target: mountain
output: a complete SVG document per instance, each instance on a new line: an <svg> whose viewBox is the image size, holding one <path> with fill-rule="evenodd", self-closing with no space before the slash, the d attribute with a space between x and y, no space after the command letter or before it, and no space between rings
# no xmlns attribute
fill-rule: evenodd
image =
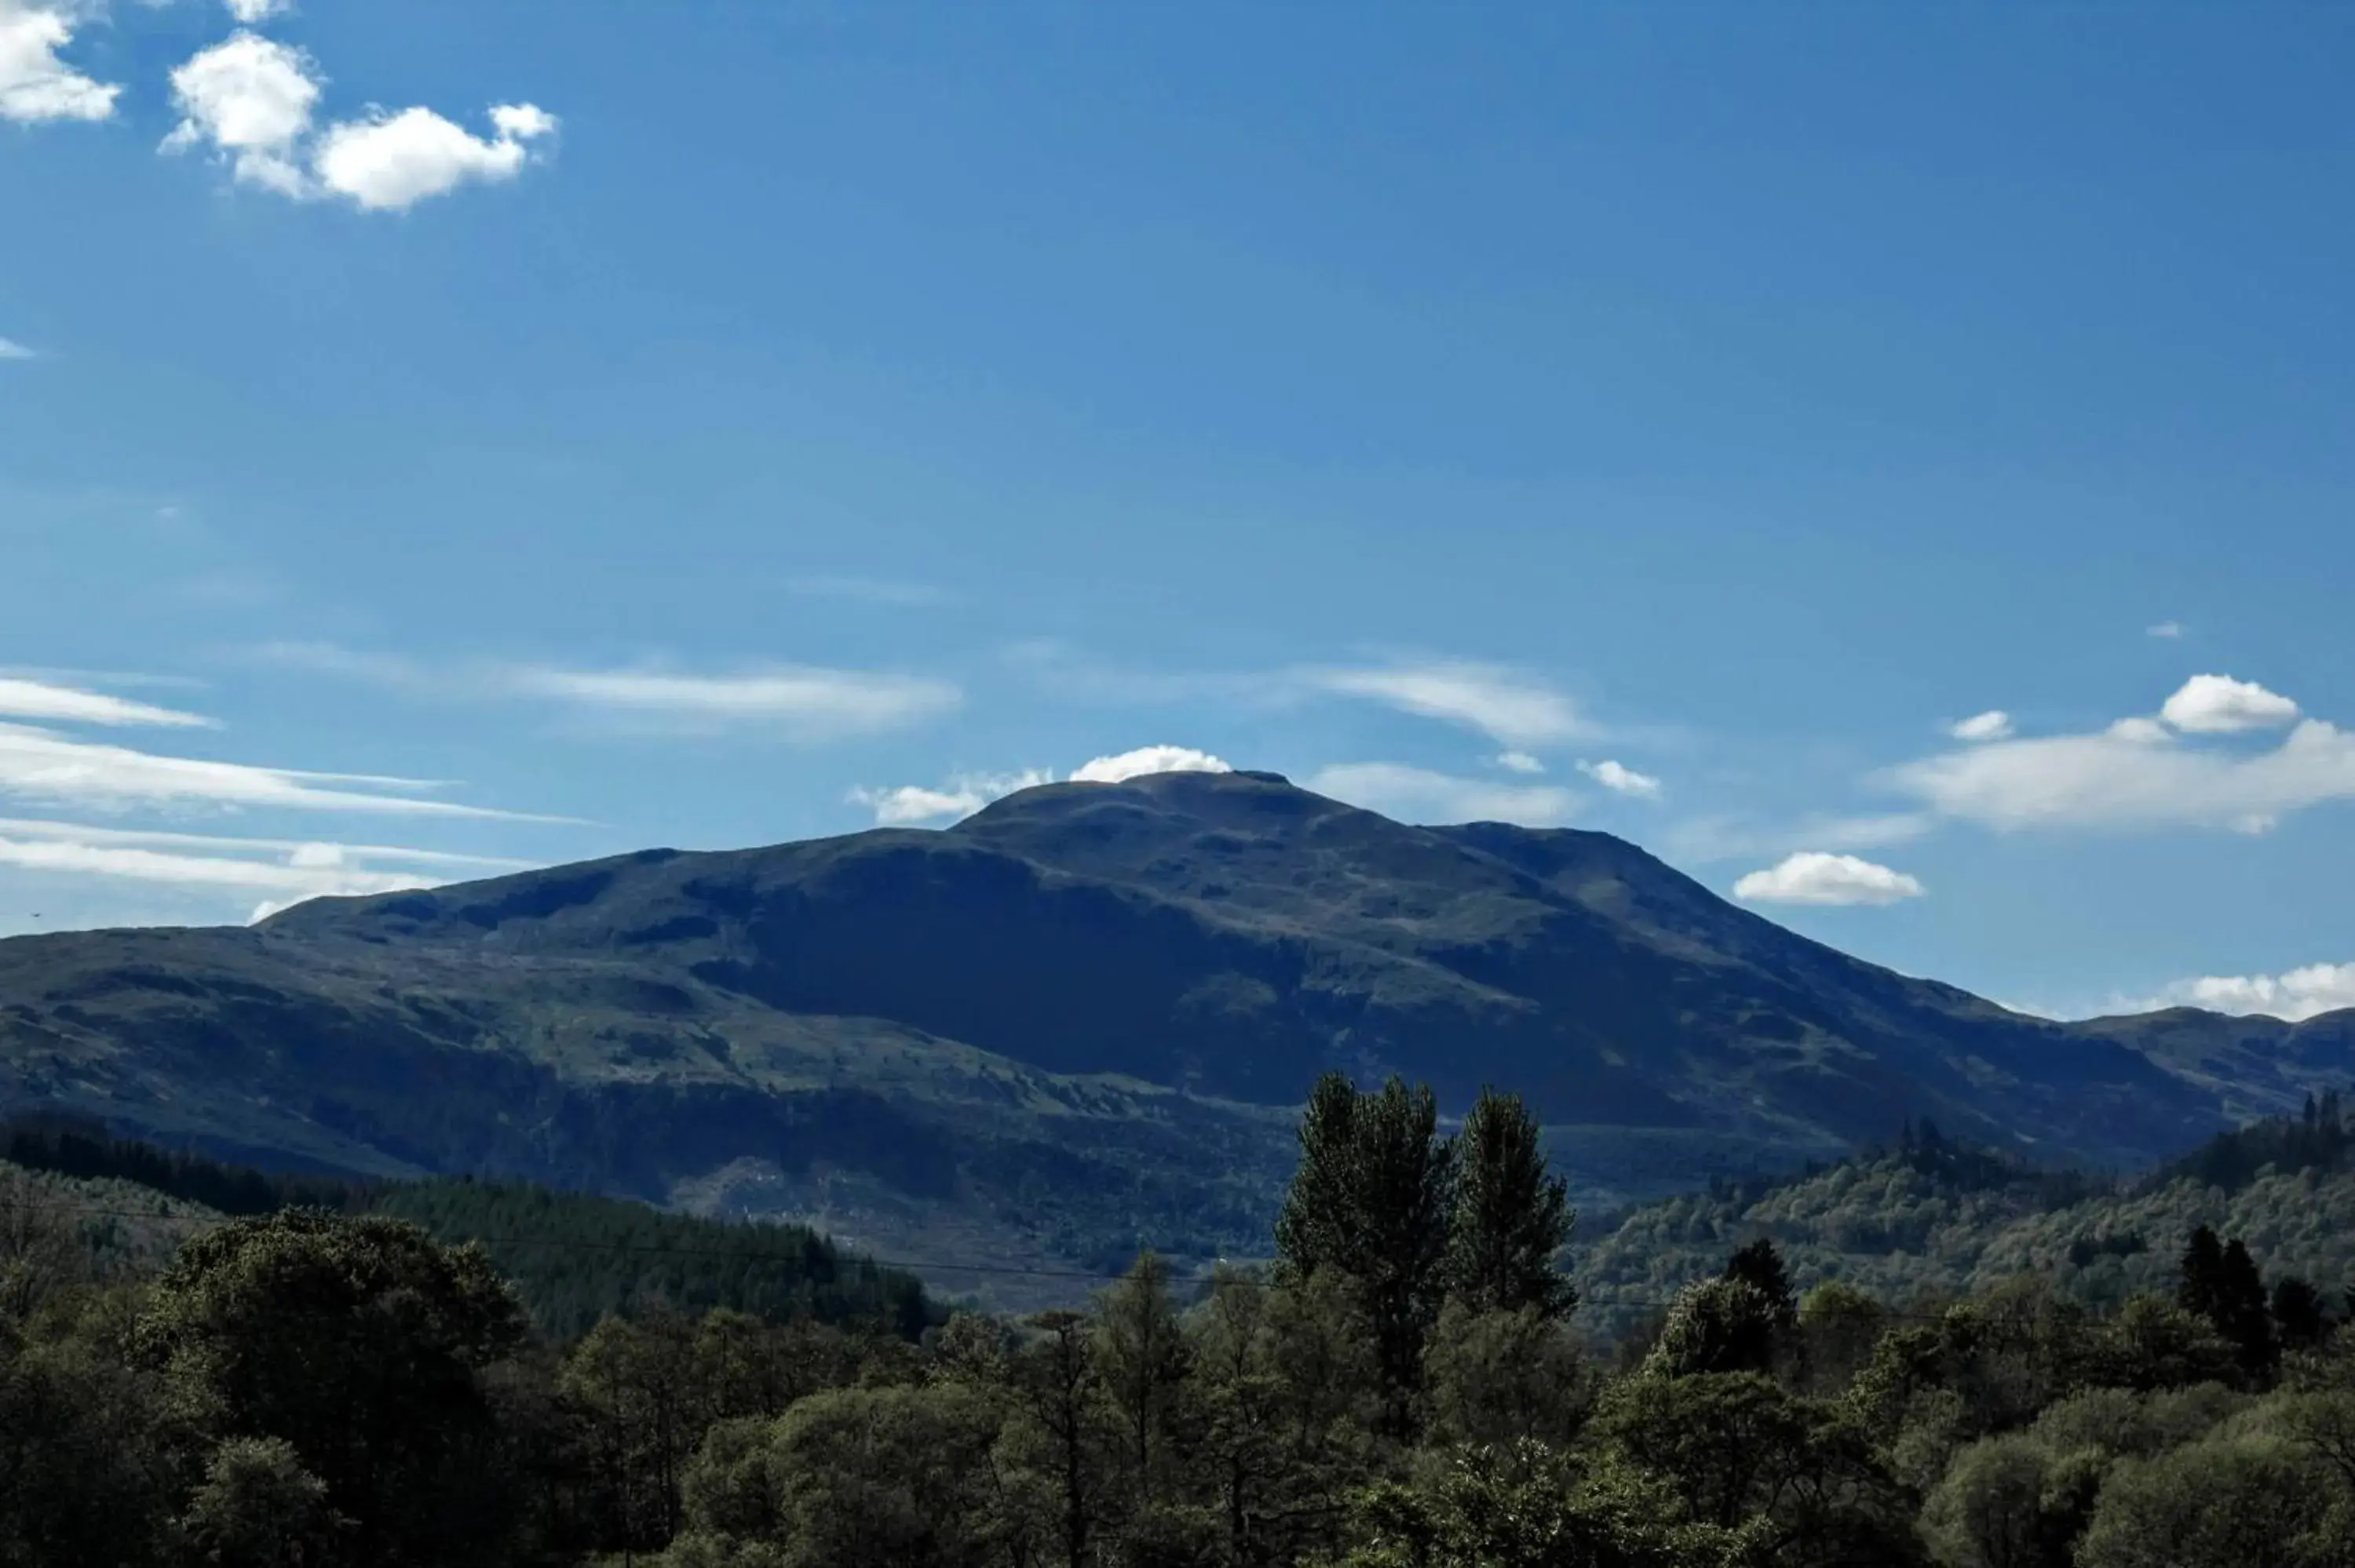
<svg viewBox="0 0 2355 1568"><path fill-rule="evenodd" d="M2133 1166L2189 1147L2243 1115L2280 1109L2355 1065L2355 1013L2280 1033L2203 1014L2063 1027L1851 959L1729 905L1632 845L1598 832L1402 825L1254 773L1047 786L1012 796L946 832L888 830L743 852L643 853L426 892L304 904L252 928L76 933L0 941L0 1107L43 1105L101 1117L122 1130L277 1163L370 1173L497 1172L723 1212L808 1217L872 1246L947 1263L1108 1264L1142 1241L1189 1257L1257 1249L1291 1159L1291 1109L1324 1068L1425 1078L1457 1109L1487 1081L1524 1092L1589 1202L1665 1192L1724 1171L1783 1168L1890 1137L1909 1118L2046 1160Z"/></svg>

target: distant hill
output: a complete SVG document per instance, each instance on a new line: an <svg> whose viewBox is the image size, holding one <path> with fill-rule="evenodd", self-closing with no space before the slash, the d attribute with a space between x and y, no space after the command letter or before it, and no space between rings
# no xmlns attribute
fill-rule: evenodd
<svg viewBox="0 0 2355 1568"><path fill-rule="evenodd" d="M2193 1014L2062 1027L1851 959L1730 905L1634 846L1599 832L1402 825L1258 774L1185 774L1025 790L946 832L882 831L752 851L644 853L428 892L305 904L251 929L101 931L0 941L0 1107L61 1107L146 1136L289 1167L389 1175L497 1173L726 1213L796 1216L881 1251L955 1264L1115 1265L1141 1243L1190 1260L1259 1249L1292 1156L1292 1108L1324 1068L1425 1078L1457 1109L1487 1081L1523 1091L1548 1123L1556 1158L1592 1204L1670 1192L1729 1172L1785 1169L1889 1138L1909 1117L2048 1162L2138 1167L2355 1072L2355 1013L2289 1026Z"/></svg>
<svg viewBox="0 0 2355 1568"><path fill-rule="evenodd" d="M1717 1272L1732 1250L1761 1236L1774 1240L1800 1287L1830 1278L1849 1282L1894 1306L1984 1292L2012 1277L2030 1274L2094 1308L2114 1307L2137 1290L2171 1290L2190 1232L2202 1224L2245 1241L2271 1277L2292 1273L2323 1287L2335 1313L2355 1308L2355 1146L2334 1107L2323 1137L2295 1118L2280 1118L2221 1137L2152 1171L2128 1180L2045 1171L1945 1139L1886 1147L1784 1179L1718 1182L1713 1189L1657 1202L1585 1225L1572 1250L1584 1327L1607 1339L1639 1324L1688 1281Z"/></svg>

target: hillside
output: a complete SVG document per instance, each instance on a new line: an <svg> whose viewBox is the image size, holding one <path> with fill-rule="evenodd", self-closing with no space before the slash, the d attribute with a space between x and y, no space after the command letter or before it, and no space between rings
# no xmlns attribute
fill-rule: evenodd
<svg viewBox="0 0 2355 1568"><path fill-rule="evenodd" d="M1324 1067L1428 1079L1458 1108L1485 1080L1520 1089L1548 1122L1555 1155L1590 1204L1670 1192L1721 1173L1786 1168L1887 1138L1910 1117L2049 1161L2138 1167L2355 1070L2355 1014L2267 1030L2200 1014L2064 1028L1850 959L1731 906L1630 844L1597 832L1402 825L1256 774L1173 776L1026 790L944 832L884 831L751 851L659 851L429 892L303 905L251 929L102 931L0 941L0 1107L61 1107L143 1135L275 1164L375 1174L498 1173L730 1213L797 1216L879 1252L950 1263L1116 1263L1143 1243L1189 1259L1257 1248L1291 1160L1291 1108Z"/></svg>
<svg viewBox="0 0 2355 1568"><path fill-rule="evenodd" d="M2033 1276L2095 1308L2113 1308L2137 1291L2171 1289L2187 1237L2200 1224L2243 1240L2272 1273L2294 1274L2321 1286L2334 1302L2355 1275L2355 1150L2334 1103L2322 1126L2339 1130L2314 1148L2295 1121L2276 1120L2218 1138L2180 1159L2128 1180L2042 1171L1937 1138L1880 1149L1785 1179L1730 1182L1597 1219L1573 1250L1584 1325L1606 1340L1640 1323L1688 1281L1712 1273L1734 1249L1761 1236L1774 1240L1798 1287L1838 1279L1896 1305L1982 1294L2018 1276Z"/></svg>

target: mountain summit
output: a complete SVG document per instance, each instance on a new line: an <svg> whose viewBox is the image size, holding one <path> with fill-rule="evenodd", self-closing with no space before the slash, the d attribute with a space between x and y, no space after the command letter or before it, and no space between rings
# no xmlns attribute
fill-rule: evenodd
<svg viewBox="0 0 2355 1568"><path fill-rule="evenodd" d="M1023 790L947 831L888 830L736 853L654 852L423 892L304 904L250 929L92 932L0 941L0 1103L69 1107L149 1135L355 1171L501 1171L699 1205L811 1213L854 1232L1062 1255L1144 1239L1212 1251L1257 1224L1289 1159L1289 1110L1326 1068L1426 1079L1459 1108L1486 1082L1521 1090L1550 1128L1558 1160L1591 1192L1659 1192L1719 1170L1788 1164L1891 1136L1910 1118L2042 1158L2130 1165L2184 1149L2246 1111L2272 1109L2355 1062L2355 1014L2288 1026L2202 1014L2064 1027L1854 959L1733 906L1631 844L1594 832L1403 825L1260 774L1184 773Z"/></svg>

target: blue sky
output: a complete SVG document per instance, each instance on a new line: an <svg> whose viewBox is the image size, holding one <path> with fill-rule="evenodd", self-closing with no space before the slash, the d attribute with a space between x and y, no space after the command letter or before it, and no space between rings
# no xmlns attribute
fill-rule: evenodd
<svg viewBox="0 0 2355 1568"><path fill-rule="evenodd" d="M245 918L261 904L666 843L718 847L857 830L1156 746L1272 769L1413 821L1489 816L1613 831L1812 936L2017 1003L2071 1012L2185 994L2295 1013L2355 1000L2355 670L2350 667L2355 238L2355 15L2318 7L925 6L499 0L0 0L0 930Z"/></svg>

